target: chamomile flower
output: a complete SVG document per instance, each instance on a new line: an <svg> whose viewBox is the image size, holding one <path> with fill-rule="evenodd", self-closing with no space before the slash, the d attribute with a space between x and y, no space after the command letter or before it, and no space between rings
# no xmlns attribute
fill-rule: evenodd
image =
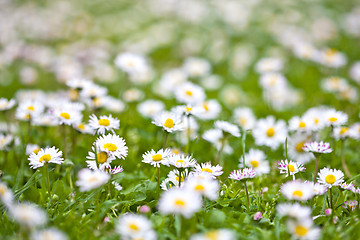
<svg viewBox="0 0 360 240"><path fill-rule="evenodd" d="M195 194L191 191L187 191L183 189L172 188L167 191L163 192L159 200L158 206L160 214L181 214L186 218L190 218L193 214L201 209L202 202L199 194Z"/></svg>
<svg viewBox="0 0 360 240"><path fill-rule="evenodd" d="M219 121L215 121L214 125L216 129L222 130L223 134L231 134L232 136L239 137L241 136L239 128L235 125L225 121L223 121L217 120Z"/></svg>
<svg viewBox="0 0 360 240"><path fill-rule="evenodd" d="M218 230L214 230L208 231L204 233L200 233L192 235L189 240L232 240L236 239L235 235L233 231L228 229L216 229Z"/></svg>
<svg viewBox="0 0 360 240"><path fill-rule="evenodd" d="M303 150L306 152L319 153L331 153L333 151L330 147L330 144L322 141L321 142L317 142L313 141L315 142L309 142L304 144Z"/></svg>
<svg viewBox="0 0 360 240"><path fill-rule="evenodd" d="M36 144L27 144L26 147L26 155L30 155L31 153L35 153L35 154L39 152L41 150L40 146L39 146Z"/></svg>
<svg viewBox="0 0 360 240"><path fill-rule="evenodd" d="M206 162L208 163L204 163L196 164L194 167L194 171L197 173L203 173L207 174L212 177L215 178L223 174L223 169L220 165L212 166L210 162Z"/></svg>
<svg viewBox="0 0 360 240"><path fill-rule="evenodd" d="M278 163L278 168L280 171L280 173L282 173L286 174L286 177L290 175L291 177L292 175L295 181L295 174L301 171L305 171L305 167L300 163L295 162L290 160L290 161L286 159L287 160L282 160L279 162Z"/></svg>
<svg viewBox="0 0 360 240"><path fill-rule="evenodd" d="M103 185L109 181L110 177L110 175L105 172L97 170L93 171L86 168L81 170L80 170L78 174L78 180L76 184L82 192L87 191L89 191L97 188Z"/></svg>
<svg viewBox="0 0 360 240"><path fill-rule="evenodd" d="M229 177L230 179L239 180L245 180L249 178L254 178L256 176L256 172L251 168L245 168L241 170L235 170L230 173Z"/></svg>
<svg viewBox="0 0 360 240"><path fill-rule="evenodd" d="M274 150L278 148L280 144L284 143L287 135L287 130L285 122L282 120L275 121L275 118L272 116L268 116L267 118L258 120L255 127L254 128L252 133L255 139L255 143L258 145L263 145L271 147Z"/></svg>
<svg viewBox="0 0 360 240"><path fill-rule="evenodd" d="M270 172L270 169L269 162L265 160L266 156L264 152L260 150L256 149L250 149L248 153L245 154L245 166L250 167L255 171L257 175L259 175L266 174ZM239 163L240 161L239 168L242 163L243 159L241 158L240 157L239 161Z"/></svg>
<svg viewBox="0 0 360 240"><path fill-rule="evenodd" d="M246 107L242 107L240 108L236 108L233 113L233 118L235 123L239 125L241 128L246 130L251 129L255 126L256 120L256 118L251 109Z"/></svg>
<svg viewBox="0 0 360 240"><path fill-rule="evenodd" d="M290 181L283 184L280 191L284 196L286 199L291 200L305 201L310 199L314 196L314 192L312 186L312 184L307 182L302 182L298 180L296 181Z"/></svg>
<svg viewBox="0 0 360 240"><path fill-rule="evenodd" d="M9 100L5 98L0 98L0 111L5 111L11 109L14 105L15 107L16 101L13 99L11 99Z"/></svg>
<svg viewBox="0 0 360 240"><path fill-rule="evenodd" d="M189 176L186 180L184 184L184 188L190 191L192 191L208 198L211 200L216 200L218 197L219 185L218 181L207 175L203 173L199 175L197 174L193 174Z"/></svg>
<svg viewBox="0 0 360 240"><path fill-rule="evenodd" d="M311 218L305 218L307 219L297 220L299 221L290 220L287 222L287 226L289 231L295 239L313 240L317 240L320 236L320 228L316 227L313 227L313 222Z"/></svg>
<svg viewBox="0 0 360 240"><path fill-rule="evenodd" d="M97 134L105 134L106 131L110 131L113 133L115 133L114 129L115 130L119 129L120 123L120 122L117 118L113 118L111 114L109 116L105 116L105 115L99 117L99 118L93 114L93 115L90 116L89 125Z"/></svg>
<svg viewBox="0 0 360 240"><path fill-rule="evenodd" d="M203 89L201 87L190 82L186 82L182 84L174 91L175 96L177 100L178 101L182 103L194 105L198 104L204 101L205 99L205 93Z"/></svg>
<svg viewBox="0 0 360 240"><path fill-rule="evenodd" d="M47 216L44 210L32 204L28 203L21 203L19 204L13 205L9 210L10 216L17 222L21 225L31 228L44 225L47 223Z"/></svg>
<svg viewBox="0 0 360 240"><path fill-rule="evenodd" d="M171 154L171 150L169 149L161 149L158 151L151 150L143 154L143 158L142 162L150 164L155 167L160 167L160 165L170 166L169 165L168 160L168 156L169 158Z"/></svg>
<svg viewBox="0 0 360 240"><path fill-rule="evenodd" d="M48 163L62 164L64 159L62 157L62 151L60 151L53 146L54 147L49 148L41 149L36 153L32 152L28 158L29 162L30 161L29 165L34 169L41 167Z"/></svg>
<svg viewBox="0 0 360 240"><path fill-rule="evenodd" d="M14 196L12 191L8 188L6 184L0 181L0 199L3 204L8 208L11 208L12 204L13 204Z"/></svg>
<svg viewBox="0 0 360 240"><path fill-rule="evenodd" d="M97 152L105 152L119 159L123 159L127 156L128 152L128 148L124 139L115 134L106 134L108 135L103 135L97 138L96 142L95 144L97 148Z"/></svg>
<svg viewBox="0 0 360 240"><path fill-rule="evenodd" d="M140 236L147 232L152 231L152 225L150 221L144 216L130 213L126 214L125 214L120 217L116 226L116 230L123 238L127 238L136 239L136 237Z"/></svg>
<svg viewBox="0 0 360 240"><path fill-rule="evenodd" d="M288 138L288 154L289 158L293 159L298 162L304 164L310 162L313 158L314 160L314 156L311 152L307 152L303 150L305 143L309 141L309 136L303 133L295 133Z"/></svg>
<svg viewBox="0 0 360 240"><path fill-rule="evenodd" d="M350 129L348 128L350 127L342 126L340 127L335 127L333 130L333 137L338 140L341 139L342 139L342 140L347 138L350 137L351 133Z"/></svg>
<svg viewBox="0 0 360 240"><path fill-rule="evenodd" d="M174 113L168 112L163 112L155 116L152 122L154 124L157 126L162 127L164 131L171 132L169 133L176 131L182 131L184 130L184 126L181 120L180 116Z"/></svg>
<svg viewBox="0 0 360 240"><path fill-rule="evenodd" d="M287 216L298 220L305 219L311 217L311 208L306 206L303 206L298 203L290 204L292 203L281 203L276 206L276 210L279 216Z"/></svg>
<svg viewBox="0 0 360 240"><path fill-rule="evenodd" d="M147 100L137 105L137 111L143 116L148 118L152 118L154 117L163 111L164 111L165 107L164 103L160 101L156 100Z"/></svg>
<svg viewBox="0 0 360 240"><path fill-rule="evenodd" d="M54 228L47 228L49 229L45 229L34 232L31 235L31 239L34 240L68 240L68 237L62 232L61 231Z"/></svg>
<svg viewBox="0 0 360 240"><path fill-rule="evenodd" d="M169 155L168 162L169 164L177 168L185 168L194 167L196 164L196 160L194 159L190 156L186 156L183 154L174 154L170 156Z"/></svg>
<svg viewBox="0 0 360 240"><path fill-rule="evenodd" d="M320 170L320 171L318 174L318 178L317 178L319 183L322 184L328 188L332 188L334 186L339 186L344 181L343 176L344 178L344 173L340 170L334 169L324 168Z"/></svg>
<svg viewBox="0 0 360 240"><path fill-rule="evenodd" d="M344 113L340 111L336 111L335 109L329 109L324 113L325 115L325 122L327 126L339 126L343 125L347 123L348 118L347 114Z"/></svg>
<svg viewBox="0 0 360 240"><path fill-rule="evenodd" d="M59 109L54 111L54 115L58 121L59 124L62 125L69 125L78 124L81 122L82 118L82 114L78 111L70 109L62 108L64 109Z"/></svg>

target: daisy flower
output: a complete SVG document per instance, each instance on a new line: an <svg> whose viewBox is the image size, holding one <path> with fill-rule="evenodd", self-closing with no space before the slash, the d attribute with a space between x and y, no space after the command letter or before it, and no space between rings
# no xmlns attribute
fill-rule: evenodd
<svg viewBox="0 0 360 240"><path fill-rule="evenodd" d="M352 135L350 130L349 127L342 126L340 127L335 127L333 130L333 137L337 140L341 139L343 140L347 138L348 136L349 138L351 134Z"/></svg>
<svg viewBox="0 0 360 240"><path fill-rule="evenodd" d="M348 120L348 115L340 111L336 111L335 109L329 109L324 113L325 115L325 121L327 126L340 126L346 124Z"/></svg>
<svg viewBox="0 0 360 240"><path fill-rule="evenodd" d="M31 228L41 226L46 224L48 220L47 216L44 210L32 204L28 203L22 203L14 205L9 209L10 216L17 222L21 225Z"/></svg>
<svg viewBox="0 0 360 240"><path fill-rule="evenodd" d="M296 116L294 117L292 117L289 121L289 130L292 131L297 131L306 132L312 129L312 121L308 118L303 118Z"/></svg>
<svg viewBox="0 0 360 240"><path fill-rule="evenodd" d="M299 221L290 220L287 222L287 226L290 233L292 234L295 239L314 240L319 239L320 235L320 228L317 227L313 227L313 222L311 218L305 218L307 219L297 220Z"/></svg>
<svg viewBox="0 0 360 240"><path fill-rule="evenodd" d="M270 169L269 162L265 160L266 156L264 152L260 150L256 149L250 149L248 153L245 154L245 166L250 167L255 171L257 175L259 175L266 174L270 172ZM242 166L243 159L241 158L240 157L239 162L240 162L239 167Z"/></svg>
<svg viewBox="0 0 360 240"><path fill-rule="evenodd" d="M322 184L328 188L332 188L334 186L339 186L344 180L343 181L344 174L341 170L325 168L322 168L318 174L318 178L317 178L319 183Z"/></svg>
<svg viewBox="0 0 360 240"><path fill-rule="evenodd" d="M19 102L19 104L16 110L16 118L20 120L28 121L42 113L44 109L44 105L40 102L39 101L25 100L27 101L23 101Z"/></svg>
<svg viewBox="0 0 360 240"><path fill-rule="evenodd" d="M157 126L162 127L164 131L166 131L170 133L176 131L182 131L184 130L184 126L181 120L180 116L174 113L168 112L163 112L155 116L152 122L154 124Z"/></svg>
<svg viewBox="0 0 360 240"><path fill-rule="evenodd" d="M209 120L216 119L220 113L221 111L221 105L216 100L212 99L210 99L196 105L193 109L194 115L199 118L205 120Z"/></svg>
<svg viewBox="0 0 360 240"><path fill-rule="evenodd" d="M309 139L309 138L306 134L300 133L295 133L288 138L288 147L287 149L289 158L293 159L298 162L304 164L310 162L313 158L314 160L314 155L310 152L304 152L303 148L305 144Z"/></svg>
<svg viewBox="0 0 360 240"><path fill-rule="evenodd" d="M287 216L298 220L305 219L311 217L312 212L310 207L306 206L302 206L301 204L297 203L292 204L290 203L281 203L276 206L276 210L279 216L284 217L282 216Z"/></svg>
<svg viewBox="0 0 360 240"><path fill-rule="evenodd" d="M190 156L186 156L183 154L174 154L170 156L169 155L168 162L169 164L177 168L185 168L194 167L196 164L196 160L194 159Z"/></svg>
<svg viewBox="0 0 360 240"><path fill-rule="evenodd" d="M246 107L241 107L243 108L236 108L233 113L233 118L235 123L239 125L241 128L246 130L251 129L255 126L256 120L256 118L251 109Z"/></svg>
<svg viewBox="0 0 360 240"><path fill-rule="evenodd" d="M256 172L251 168L245 168L241 170L235 170L230 173L229 177L230 179L239 180L243 180L249 178L254 178L256 176Z"/></svg>
<svg viewBox="0 0 360 240"><path fill-rule="evenodd" d="M104 172L95 170L95 171L90 170L85 168L85 169L80 170L78 174L78 180L76 184L81 192L88 191L95 189L103 185L109 181L110 177L110 175Z"/></svg>
<svg viewBox="0 0 360 240"><path fill-rule="evenodd" d="M117 118L113 118L111 114L108 116L100 116L99 118L93 114L93 115L90 116L89 125L97 134L105 134L106 131L110 131L113 133L115 133L114 129L119 129L120 123L120 122Z"/></svg>
<svg viewBox="0 0 360 240"><path fill-rule="evenodd" d="M325 111L326 113L327 111L327 109L323 107L317 107L315 108L311 108L306 111L302 118L304 121L309 122L310 122L311 130L313 131L317 131L323 129L326 125Z"/></svg>
<svg viewBox="0 0 360 240"><path fill-rule="evenodd" d="M116 157L110 153L109 153L105 151L95 151L95 149L93 146L91 151L88 152L88 156L85 158L90 159L86 161L87 164L89 169L96 170L98 169L104 172L105 168L111 168L110 164L114 159L115 161ZM98 166L97 167L97 162L100 165Z"/></svg>
<svg viewBox="0 0 360 240"><path fill-rule="evenodd" d="M282 173L286 174L286 177L290 175L293 176L294 181L295 179L295 174L301 171L305 171L305 167L300 163L295 162L290 160L290 161L286 159L287 160L282 160L279 162L278 163L278 168L280 171L280 173Z"/></svg>
<svg viewBox="0 0 360 240"><path fill-rule="evenodd" d="M217 180L214 179L208 175L201 174L199 175L194 175L194 174L189 176L186 180L184 184L184 189L197 193L210 199L211 200L216 200L218 197L219 188L219 184Z"/></svg>
<svg viewBox="0 0 360 240"><path fill-rule="evenodd" d="M226 142L226 141L224 142L223 138L224 136L223 131L219 129L212 129L205 131L203 135L202 136L203 139L213 144L215 144L214 145L218 151L221 149L223 144L224 144L223 148L223 152L227 154L232 154L233 150Z"/></svg>
<svg viewBox="0 0 360 240"><path fill-rule="evenodd" d="M189 240L232 240L236 239L236 237L233 231L228 229L219 229L215 230L208 231L205 233L200 233L192 235Z"/></svg>
<svg viewBox="0 0 360 240"><path fill-rule="evenodd" d="M54 115L58 121L59 124L62 125L69 125L78 124L81 122L82 118L82 114L78 111L70 109L65 109L65 108L63 109L59 109L54 111Z"/></svg>
<svg viewBox="0 0 360 240"><path fill-rule="evenodd" d="M163 192L159 200L158 207L160 214L181 214L186 218L190 218L193 214L201 209L202 202L199 194L195 194L191 191L187 191L183 189L177 189L173 188L169 190L164 192Z"/></svg>
<svg viewBox="0 0 360 240"><path fill-rule="evenodd" d="M320 153L331 153L333 151L330 147L330 144L322 141L320 142L311 142L305 143L303 149L305 152Z"/></svg>
<svg viewBox="0 0 360 240"><path fill-rule="evenodd" d="M115 60L115 65L120 69L125 72L129 74L133 74L137 73L142 72L148 68L148 66L146 62L146 59L142 56L137 54L126 52L125 52L118 55L117 56Z"/></svg>
<svg viewBox="0 0 360 240"><path fill-rule="evenodd" d="M203 88L190 82L185 82L175 89L174 93L177 101L181 102L182 103L194 105L198 104L204 101L205 99L205 93L203 89Z"/></svg>
<svg viewBox="0 0 360 240"><path fill-rule="evenodd" d="M287 81L285 77L282 74L274 72L269 72L271 73L266 73L260 76L260 85L265 89L269 89L274 88L279 89L287 87Z"/></svg>
<svg viewBox="0 0 360 240"><path fill-rule="evenodd" d="M348 209L348 208L352 211L354 211L358 206L358 201L354 200L350 201L345 201L343 206L342 204L342 207Z"/></svg>
<svg viewBox="0 0 360 240"><path fill-rule="evenodd" d="M360 123L358 122L356 123L355 123L349 127L349 136L354 139L359 140L360 138Z"/></svg>
<svg viewBox="0 0 360 240"><path fill-rule="evenodd" d="M349 183L344 182L340 184L340 187L345 190L349 190L353 192L355 188L354 184L352 183L353 182Z"/></svg>
<svg viewBox="0 0 360 240"><path fill-rule="evenodd" d="M280 144L284 143L285 139L287 135L287 130L285 122L282 120L280 120L276 122L274 117L272 116L268 116L267 118L258 120L255 127L254 128L252 133L255 139L255 143L258 145L263 145L271 147L274 150L278 148Z"/></svg>
<svg viewBox="0 0 360 240"><path fill-rule="evenodd" d="M255 68L258 73L275 72L281 71L283 67L283 63L280 59L276 58L264 58L257 62Z"/></svg>
<svg viewBox="0 0 360 240"><path fill-rule="evenodd" d="M41 150L40 146L39 146L36 144L27 144L26 147L26 155L31 155L29 154L34 153L36 154Z"/></svg>
<svg viewBox="0 0 360 240"><path fill-rule="evenodd" d="M211 70L211 66L209 62L207 60L199 58L191 57L185 60L183 67L184 70L187 75L194 78L204 77L210 74Z"/></svg>
<svg viewBox="0 0 360 240"><path fill-rule="evenodd" d="M312 186L312 184L307 182L302 182L298 180L294 181L291 181L287 182L281 186L281 192L285 197L286 199L291 200L305 201L310 199L314 196L314 192Z"/></svg>
<svg viewBox="0 0 360 240"><path fill-rule="evenodd" d="M213 166L212 167L211 162L209 162L205 163L195 164L195 165L193 170L197 173L205 173L214 178L223 174L223 168L219 165Z"/></svg>
<svg viewBox="0 0 360 240"><path fill-rule="evenodd" d="M6 184L0 181L0 199L4 205L5 206L10 209L13 204L14 196L12 191L8 188Z"/></svg>
<svg viewBox="0 0 360 240"><path fill-rule="evenodd" d="M153 118L157 115L163 111L164 111L165 107L164 103L160 101L156 100L147 100L137 105L137 111L143 116L149 118Z"/></svg>
<svg viewBox="0 0 360 240"><path fill-rule="evenodd" d="M34 240L68 240L68 237L62 232L61 231L54 228L49 228L47 229L39 230L32 233L31 235L31 239Z"/></svg>
<svg viewBox="0 0 360 240"><path fill-rule="evenodd" d="M231 136L239 137L241 136L239 128L235 125L225 121L221 121L217 120L219 121L215 121L214 125L216 129L217 129L221 130L224 134L227 133L233 135Z"/></svg>
<svg viewBox="0 0 360 240"><path fill-rule="evenodd" d="M117 224L116 225L116 231L124 238L129 238L134 239L150 231L152 231L152 225L150 221L144 216L130 213L129 213L122 215L119 219Z"/></svg>
<svg viewBox="0 0 360 240"><path fill-rule="evenodd" d="M334 49L327 49L320 52L320 63L328 67L337 68L344 66L347 62L347 60L346 56L342 53Z"/></svg>
<svg viewBox="0 0 360 240"><path fill-rule="evenodd" d="M12 142L14 139L12 135L10 134L5 135L1 133L0 134L0 150L7 151L9 150L9 147Z"/></svg>
<svg viewBox="0 0 360 240"><path fill-rule="evenodd" d="M98 154L100 152L105 152L119 159L125 159L128 153L128 148L124 139L115 134L106 134L108 135L103 135L97 138L95 143L97 150Z"/></svg>
<svg viewBox="0 0 360 240"><path fill-rule="evenodd" d="M168 158L171 154L171 150L169 149L161 149L157 152L153 150L147 152L143 154L143 158L142 162L150 164L155 167L160 167L160 165L162 165L169 166L168 159Z"/></svg>
<svg viewBox="0 0 360 240"><path fill-rule="evenodd" d="M73 128L77 130L79 132L83 134L90 134L94 135L94 130L87 124L81 122L73 124Z"/></svg>
<svg viewBox="0 0 360 240"><path fill-rule="evenodd" d="M14 99L11 99L9 100L5 98L0 98L0 111L5 111L10 109L14 106L15 106L16 103Z"/></svg>
<svg viewBox="0 0 360 240"><path fill-rule="evenodd" d="M310 182L312 181L308 182L311 183L313 187L314 193L316 195L321 195L325 194L326 190L327 192L327 187L326 187L323 185L317 182L318 183Z"/></svg>
<svg viewBox="0 0 360 240"><path fill-rule="evenodd" d="M167 190L170 188L175 187L173 186L180 187L181 183L183 183L189 174L188 168L181 172L181 181L180 178L180 171L176 169L175 169L169 172L166 180L164 184L162 185L166 188L163 188L163 190Z"/></svg>
<svg viewBox="0 0 360 240"><path fill-rule="evenodd" d="M37 153L32 152L28 158L29 162L30 161L29 165L34 169L44 166L47 162L48 163L62 164L64 159L62 157L62 151L60 151L54 146L50 148L48 147L44 149L40 149Z"/></svg>

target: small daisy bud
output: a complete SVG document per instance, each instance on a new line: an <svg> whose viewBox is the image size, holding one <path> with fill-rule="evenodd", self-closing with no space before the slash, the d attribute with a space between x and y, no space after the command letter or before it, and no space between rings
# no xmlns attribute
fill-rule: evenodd
<svg viewBox="0 0 360 240"><path fill-rule="evenodd" d="M255 221L262 219L262 213L260 212L256 212L254 216L254 220L257 220Z"/></svg>
<svg viewBox="0 0 360 240"><path fill-rule="evenodd" d="M110 221L109 217L107 215L104 219L105 224L106 223Z"/></svg>
<svg viewBox="0 0 360 240"><path fill-rule="evenodd" d="M151 211L151 208L150 207L146 205L143 205L138 207L138 212L143 213L147 213Z"/></svg>
<svg viewBox="0 0 360 240"><path fill-rule="evenodd" d="M332 211L332 209L325 209L325 214L326 216L331 215Z"/></svg>

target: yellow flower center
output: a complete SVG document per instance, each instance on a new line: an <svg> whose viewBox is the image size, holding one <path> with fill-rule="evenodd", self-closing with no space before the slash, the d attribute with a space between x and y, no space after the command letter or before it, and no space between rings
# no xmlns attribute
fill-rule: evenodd
<svg viewBox="0 0 360 240"><path fill-rule="evenodd" d="M192 107L186 107L186 111L188 112L192 111Z"/></svg>
<svg viewBox="0 0 360 240"><path fill-rule="evenodd" d="M28 105L27 110L34 111L35 110L34 106L29 106Z"/></svg>
<svg viewBox="0 0 360 240"><path fill-rule="evenodd" d="M103 147L109 151L113 152L117 150L117 146L115 144L111 143L105 143Z"/></svg>
<svg viewBox="0 0 360 240"><path fill-rule="evenodd" d="M173 149L172 152L174 154L179 154L181 152L177 149ZM359 131L360 131L360 130L359 129Z"/></svg>
<svg viewBox="0 0 360 240"><path fill-rule="evenodd" d="M204 186L199 184L197 185L196 185L194 189L197 191L203 191L204 190Z"/></svg>
<svg viewBox="0 0 360 240"><path fill-rule="evenodd" d="M336 122L338 119L335 117L330 117L328 120L331 122Z"/></svg>
<svg viewBox="0 0 360 240"><path fill-rule="evenodd" d="M330 174L326 176L325 180L328 184L332 184L335 183L336 179L336 177L334 175Z"/></svg>
<svg viewBox="0 0 360 240"><path fill-rule="evenodd" d="M104 126L109 126L110 125L110 121L107 119L99 119L98 124Z"/></svg>
<svg viewBox="0 0 360 240"><path fill-rule="evenodd" d="M206 238L207 239L211 240L215 240L219 239L219 235L218 231L215 230L213 231L208 232L205 234Z"/></svg>
<svg viewBox="0 0 360 240"><path fill-rule="evenodd" d="M340 133L341 135L347 133L349 129L350 128L344 127L343 126L340 130Z"/></svg>
<svg viewBox="0 0 360 240"><path fill-rule="evenodd" d="M98 180L98 178L93 176L91 177L90 177L88 181L90 182L94 182Z"/></svg>
<svg viewBox="0 0 360 240"><path fill-rule="evenodd" d="M184 181L184 177L182 177L180 182L183 182ZM176 179L179 183L179 177L177 175Z"/></svg>
<svg viewBox="0 0 360 240"><path fill-rule="evenodd" d="M70 120L70 115L68 113L64 112L60 114L61 117L68 120L69 118Z"/></svg>
<svg viewBox="0 0 360 240"><path fill-rule="evenodd" d="M78 100L79 96L79 92L75 89L70 89L69 91L69 95L70 99L74 101L77 100Z"/></svg>
<svg viewBox="0 0 360 240"><path fill-rule="evenodd" d="M253 160L249 163L251 164L253 168L257 168L259 165L259 161L255 160Z"/></svg>
<svg viewBox="0 0 360 240"><path fill-rule="evenodd" d="M107 153L105 152L101 152L97 154L97 161L102 164L106 162L107 160Z"/></svg>
<svg viewBox="0 0 360 240"><path fill-rule="evenodd" d="M186 95L191 96L193 95L192 91L188 90L184 93L186 93Z"/></svg>
<svg viewBox="0 0 360 240"><path fill-rule="evenodd" d="M314 118L314 123L317 124L319 123L319 118Z"/></svg>
<svg viewBox="0 0 360 240"><path fill-rule="evenodd" d="M164 122L164 126L168 128L173 128L174 126L174 121L170 118L166 119L166 121Z"/></svg>
<svg viewBox="0 0 360 240"><path fill-rule="evenodd" d="M129 228L134 231L138 231L139 229L139 228L136 224L132 223L130 225L129 223Z"/></svg>
<svg viewBox="0 0 360 240"><path fill-rule="evenodd" d="M78 127L79 129L84 130L85 130L85 125L83 124L79 124Z"/></svg>
<svg viewBox="0 0 360 240"><path fill-rule="evenodd" d="M305 128L306 126L305 122L302 122L302 120L299 124L299 128Z"/></svg>
<svg viewBox="0 0 360 240"><path fill-rule="evenodd" d="M175 201L175 205L180 207L184 207L186 205L185 201L184 201L181 199L176 199Z"/></svg>
<svg viewBox="0 0 360 240"><path fill-rule="evenodd" d="M295 169L294 165L288 165L287 167L290 172L294 172L295 170Z"/></svg>
<svg viewBox="0 0 360 240"><path fill-rule="evenodd" d="M209 110L208 105L209 104L205 103L204 102L203 107L205 110L206 111L208 111Z"/></svg>
<svg viewBox="0 0 360 240"><path fill-rule="evenodd" d="M242 118L239 119L240 125L244 126L247 122L247 119L242 117Z"/></svg>
<svg viewBox="0 0 360 240"><path fill-rule="evenodd" d="M180 160L176 160L176 163L180 163L180 166L183 166L184 163L185 165L186 161L182 159L178 159Z"/></svg>
<svg viewBox="0 0 360 240"><path fill-rule="evenodd" d="M0 195L3 196L5 195L6 191L7 190L5 186L0 186Z"/></svg>
<svg viewBox="0 0 360 240"><path fill-rule="evenodd" d="M37 154L41 149L42 148L38 148L34 150L33 149L33 153Z"/></svg>
<svg viewBox="0 0 360 240"><path fill-rule="evenodd" d="M266 135L269 137L273 137L275 133L275 132L274 128L270 128L266 131Z"/></svg>
<svg viewBox="0 0 360 240"><path fill-rule="evenodd" d="M299 236L305 236L307 234L308 230L308 229L302 226L296 226L295 231L295 233Z"/></svg>
<svg viewBox="0 0 360 240"><path fill-rule="evenodd" d="M156 162L159 161L161 161L163 159L161 154L156 154L152 156L152 160Z"/></svg>
<svg viewBox="0 0 360 240"><path fill-rule="evenodd" d="M51 155L49 154L44 154L39 160L39 162L43 162L43 161L47 162L51 160Z"/></svg>
<svg viewBox="0 0 360 240"><path fill-rule="evenodd" d="M211 173L214 172L209 168L204 168L200 171L202 172L206 172Z"/></svg>
<svg viewBox="0 0 360 240"><path fill-rule="evenodd" d="M296 146L296 151L299 152L304 152L303 148L304 146L304 142L299 142Z"/></svg>
<svg viewBox="0 0 360 240"><path fill-rule="evenodd" d="M301 198L303 196L303 192L299 190L295 190L293 193L293 196L297 196Z"/></svg>

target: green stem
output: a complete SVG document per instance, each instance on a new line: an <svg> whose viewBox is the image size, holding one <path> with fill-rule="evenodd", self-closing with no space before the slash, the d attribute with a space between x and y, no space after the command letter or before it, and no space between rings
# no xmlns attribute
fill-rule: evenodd
<svg viewBox="0 0 360 240"><path fill-rule="evenodd" d="M346 175L347 175L347 177L351 178L352 176L347 166L345 159L345 140L343 140L345 139L341 140L341 157L342 165Z"/></svg>
<svg viewBox="0 0 360 240"><path fill-rule="evenodd" d="M221 158L221 154L222 154L225 144L225 136L221 141L221 146L216 156L215 160L215 164L218 164Z"/></svg>
<svg viewBox="0 0 360 240"><path fill-rule="evenodd" d="M329 191L330 197L330 206L332 210L332 215L334 212L333 203L332 188L330 188L330 193Z"/></svg>
<svg viewBox="0 0 360 240"><path fill-rule="evenodd" d="M186 155L190 152L191 138L190 134L191 136L190 122L190 115L188 115L187 118L187 124L188 122L187 126L188 124L187 129L187 136L188 142L186 148L186 152L185 150Z"/></svg>
<svg viewBox="0 0 360 240"><path fill-rule="evenodd" d="M50 181L48 167L48 163L45 163L46 180L47 184L48 190L49 202L51 199L51 194Z"/></svg>
<svg viewBox="0 0 360 240"><path fill-rule="evenodd" d="M316 160L315 166L314 179L313 180L315 184L317 180L316 177L318 172L319 158L320 158L319 155L316 154L315 156Z"/></svg>
<svg viewBox="0 0 360 240"><path fill-rule="evenodd" d="M166 147L168 136L169 133L166 131L164 131L164 136L163 149L167 148Z"/></svg>
<svg viewBox="0 0 360 240"><path fill-rule="evenodd" d="M250 207L250 202L248 190L247 185L245 180L244 183L246 193L248 206L247 205L248 211L249 213Z"/></svg>
<svg viewBox="0 0 360 240"><path fill-rule="evenodd" d="M157 167L157 176L158 188L159 194L160 192L160 167L161 166Z"/></svg>
<svg viewBox="0 0 360 240"><path fill-rule="evenodd" d="M67 132L66 125L63 125L63 139L64 155L64 160L68 159L67 158Z"/></svg>

